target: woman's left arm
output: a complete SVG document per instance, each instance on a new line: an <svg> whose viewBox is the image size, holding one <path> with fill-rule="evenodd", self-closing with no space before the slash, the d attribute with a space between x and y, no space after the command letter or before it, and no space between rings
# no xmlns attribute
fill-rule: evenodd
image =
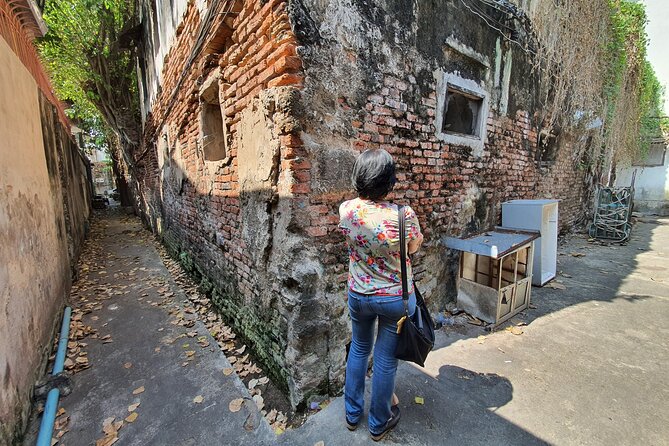
<svg viewBox="0 0 669 446"><path fill-rule="evenodd" d="M407 222L408 232L408 253L411 255L418 251L422 243L424 238L420 228L420 225L416 214L411 207L407 206L406 209L406 213L405 217Z"/></svg>

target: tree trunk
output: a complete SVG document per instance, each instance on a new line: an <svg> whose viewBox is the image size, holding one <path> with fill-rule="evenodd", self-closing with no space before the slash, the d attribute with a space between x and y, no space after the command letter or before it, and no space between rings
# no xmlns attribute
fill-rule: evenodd
<svg viewBox="0 0 669 446"><path fill-rule="evenodd" d="M112 153L112 169L115 179L120 199L121 206L132 206L133 202L129 187L124 174L123 175L123 171L118 164L119 162L116 153Z"/></svg>

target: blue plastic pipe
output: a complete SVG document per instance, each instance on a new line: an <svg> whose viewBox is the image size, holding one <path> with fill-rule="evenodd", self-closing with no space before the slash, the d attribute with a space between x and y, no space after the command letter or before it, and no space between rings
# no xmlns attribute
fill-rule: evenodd
<svg viewBox="0 0 669 446"><path fill-rule="evenodd" d="M57 387L49 391L41 423L36 445L39 446L50 446L56 415L60 391ZM64 313L56 357L52 372L52 376L62 372L63 370L69 336L69 332L71 313L71 307L66 307Z"/></svg>

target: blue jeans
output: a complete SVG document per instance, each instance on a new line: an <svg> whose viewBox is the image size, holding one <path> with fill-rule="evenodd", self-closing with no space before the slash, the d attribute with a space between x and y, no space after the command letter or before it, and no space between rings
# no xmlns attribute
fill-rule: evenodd
<svg viewBox="0 0 669 446"><path fill-rule="evenodd" d="M352 321L352 339L346 367L345 396L346 417L349 423L357 424L362 416L364 408L364 397L365 379L370 353L374 345L374 355L372 385L372 393L368 424L370 432L375 435L381 433L391 416L391 400L394 389L397 361L394 354L398 339L397 322L405 313L402 296L383 296L365 295L349 290L348 297L348 304ZM413 315L416 303L415 294L411 294L408 303L409 314ZM374 344L374 326L378 317L378 333Z"/></svg>

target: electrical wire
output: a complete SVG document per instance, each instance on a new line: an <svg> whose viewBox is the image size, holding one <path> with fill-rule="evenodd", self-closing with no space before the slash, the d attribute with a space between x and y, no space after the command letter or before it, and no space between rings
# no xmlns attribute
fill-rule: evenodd
<svg viewBox="0 0 669 446"><path fill-rule="evenodd" d="M188 74L195 60L199 56L215 18L220 15L223 15L222 22L226 19L229 14L234 13L230 7L235 0L228 0L227 4L228 8L223 12L218 12L219 6L223 0L214 0L203 20L199 32L192 50L181 72L178 80L171 94L165 110L171 110L177 98L178 93L181 91L181 87ZM160 129L165 123L169 116L169 113L166 113L158 125L156 125L156 129ZM150 152L150 146L135 161L135 163L139 162L146 154Z"/></svg>
<svg viewBox="0 0 669 446"><path fill-rule="evenodd" d="M503 38L511 43L516 45L523 51L534 56L538 55L536 51L532 50L529 45L525 45L521 42L510 37L508 34L516 32L516 29L492 17L484 11L472 4L467 4L464 0L460 0L461 4L473 14L477 16L486 23L487 26L497 31ZM498 2L492 2L488 0L477 0L486 5L494 8L504 13L511 14L515 20L517 20L527 27L529 22L526 15L517 12L512 12L508 10L502 10ZM506 28L506 31L505 31L500 28ZM528 34L533 35L529 31Z"/></svg>

